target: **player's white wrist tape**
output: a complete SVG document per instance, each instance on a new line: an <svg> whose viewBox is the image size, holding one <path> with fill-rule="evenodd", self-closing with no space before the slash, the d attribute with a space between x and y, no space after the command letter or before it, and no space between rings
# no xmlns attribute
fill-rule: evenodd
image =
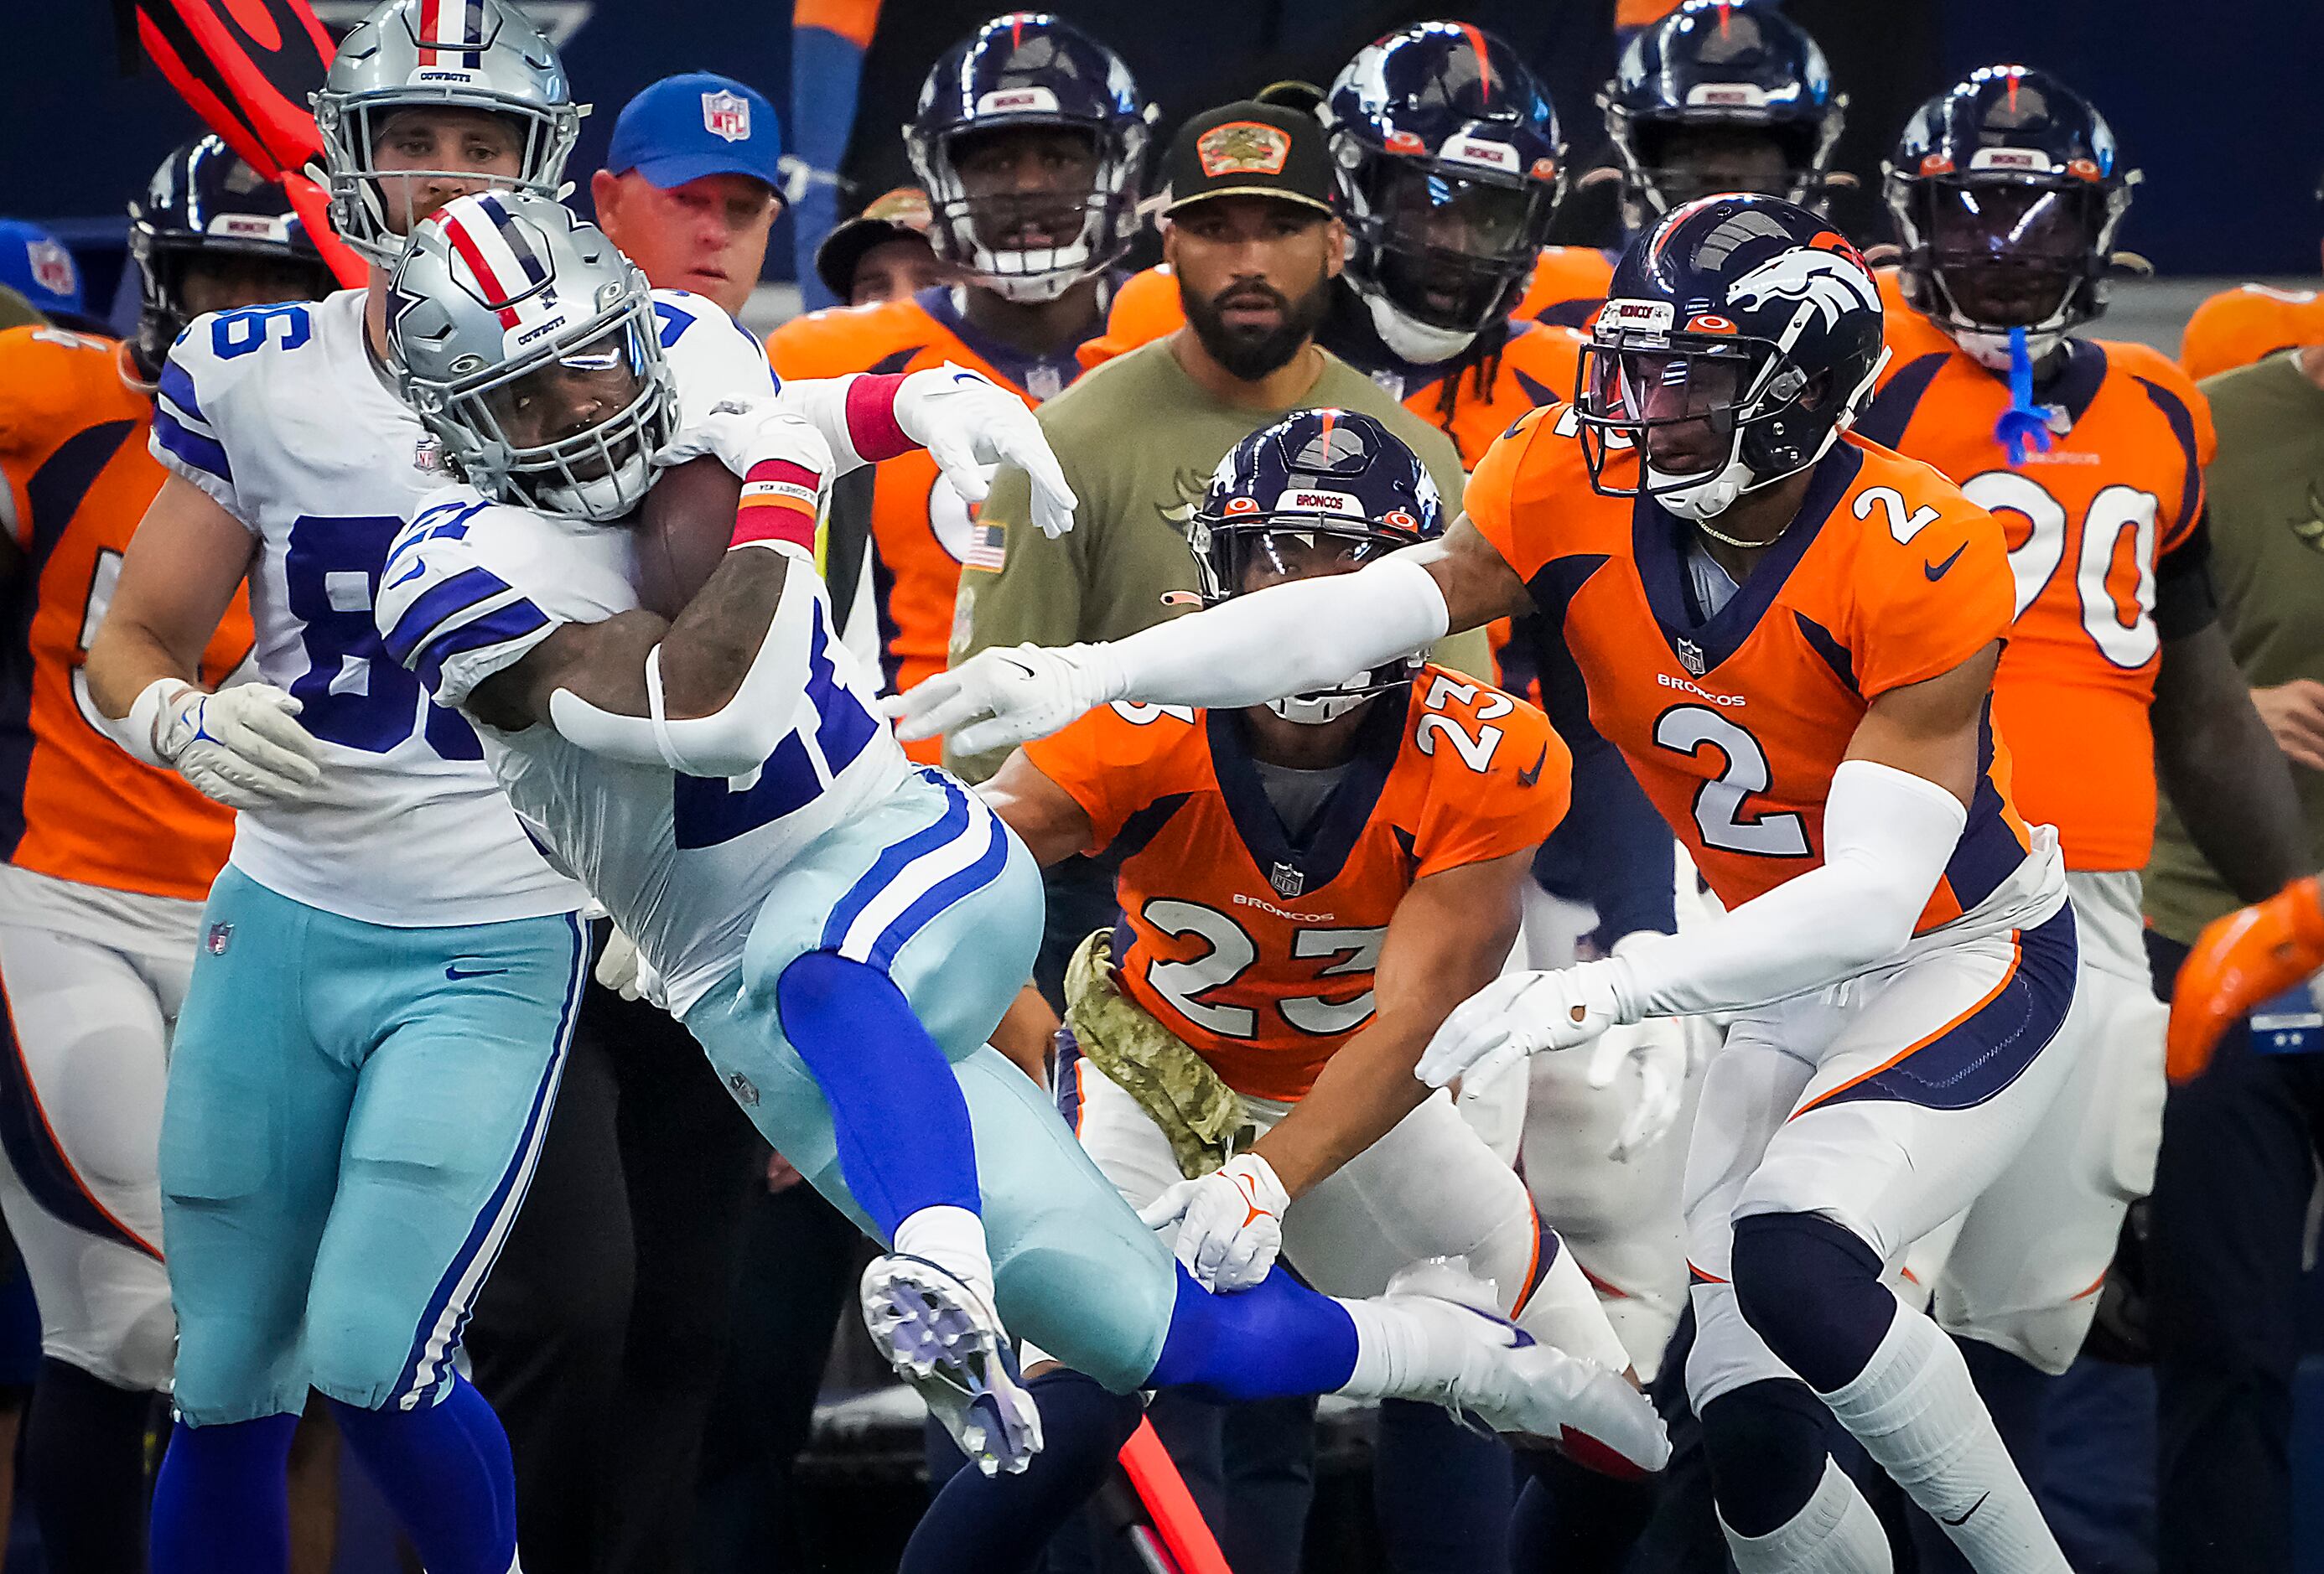
<svg viewBox="0 0 2324 1574"><path fill-rule="evenodd" d="M180 678L165 677L154 679L137 695L126 716L117 719L101 716L106 732L120 746L144 763L163 769L172 769L172 761L160 752L157 742L165 709L193 686Z"/></svg>

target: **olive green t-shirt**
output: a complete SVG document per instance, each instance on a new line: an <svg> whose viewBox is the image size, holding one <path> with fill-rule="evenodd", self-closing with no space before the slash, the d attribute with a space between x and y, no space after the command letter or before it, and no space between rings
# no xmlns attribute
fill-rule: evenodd
<svg viewBox="0 0 2324 1574"><path fill-rule="evenodd" d="M2324 679L2324 392L2307 379L2292 355L2280 355L2202 381L2218 438L2217 456L2206 474L2211 575L2219 605L2219 621L2244 677L2253 687L2270 687L2298 678ZM2190 944L2205 924L2242 906L2197 851L2166 800L2145 879L2145 911L2161 934ZM2324 848L2324 774L2293 764L2290 766L2312 840Z"/></svg>
<svg viewBox="0 0 2324 1574"><path fill-rule="evenodd" d="M1164 596L1195 590L1194 563L1185 535L1215 465L1235 443L1284 413L1231 406L1216 400L1184 372L1167 336L1093 368L1037 411L1079 504L1072 531L1052 542L1028 522L1029 487L1022 471L1004 468L981 513L978 551L961 575L950 649L953 665L988 646L1057 645L1120 639L1159 622L1180 609ZM1326 352L1321 373L1304 396L1283 408L1346 408L1375 416L1418 453L1440 488L1448 520L1458 514L1464 473L1452 440L1409 412L1377 384ZM1489 674L1489 652L1481 631L1457 637L1438 649L1437 660L1458 670ZM947 747L945 763L973 781L998 770L1004 755L962 758Z"/></svg>

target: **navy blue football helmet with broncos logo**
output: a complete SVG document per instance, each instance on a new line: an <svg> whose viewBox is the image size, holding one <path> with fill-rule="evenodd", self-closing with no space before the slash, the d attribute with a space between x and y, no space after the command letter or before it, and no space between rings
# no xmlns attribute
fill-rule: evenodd
<svg viewBox="0 0 2324 1574"><path fill-rule="evenodd" d="M1281 581L1351 571L1398 548L1442 536L1446 525L1438 487L1416 452L1375 418L1360 412L1327 408L1296 410L1240 440L1219 463L1188 529L1202 600L1208 605ZM1345 714L1370 696L1409 681L1418 657L1361 673L1330 689L1270 703L1269 708L1288 720L1318 724Z"/></svg>
<svg viewBox="0 0 2324 1574"><path fill-rule="evenodd" d="M1868 401L1883 359L1883 313L1875 278L1856 248L1819 215L1779 198L1727 194L1677 207L1634 242L1618 266L1582 361L1574 411L1593 483L1601 493L1651 495L1673 513L1698 521L1716 516L1746 492L1805 470L1823 456ZM1618 485L1607 475L1607 453L1627 446L1643 450L1636 485Z"/></svg>

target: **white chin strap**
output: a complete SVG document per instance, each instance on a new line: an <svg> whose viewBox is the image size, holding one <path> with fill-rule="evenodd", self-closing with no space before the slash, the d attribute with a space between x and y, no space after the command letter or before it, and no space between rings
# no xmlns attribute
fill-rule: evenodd
<svg viewBox="0 0 2324 1574"><path fill-rule="evenodd" d="M1714 518L1727 510L1753 484L1755 479L1748 466L1731 452L1728 462L1716 472L1689 481L1648 465L1643 467L1647 487L1659 505L1675 516L1694 522Z"/></svg>
<svg viewBox="0 0 2324 1574"><path fill-rule="evenodd" d="M650 463L643 454L637 454L625 460L611 474L590 481L540 487L539 494L544 505L557 513L604 524L625 517L641 503L650 486Z"/></svg>
<svg viewBox="0 0 2324 1574"><path fill-rule="evenodd" d="M1416 365L1433 366L1454 358L1468 349L1478 336L1473 332L1439 327L1417 322L1397 308L1384 294L1371 289L1359 288L1358 293L1364 303L1374 329L1385 345L1398 357Z"/></svg>
<svg viewBox="0 0 2324 1574"><path fill-rule="evenodd" d="M1948 330L1959 346L1981 366L1998 372L2007 373L2011 364L2008 330ZM2029 357L2036 364L2063 343L2064 335L2062 328L2043 327L2026 329L2026 345Z"/></svg>
<svg viewBox="0 0 2324 1574"><path fill-rule="evenodd" d="M1085 237L1065 246L1040 249L1053 264L1041 272L1006 271L1001 264L1011 260L1021 261L1036 253L991 251L980 246L975 249L976 285L1012 302L1027 304L1052 301L1088 275L1093 249Z"/></svg>
<svg viewBox="0 0 2324 1574"><path fill-rule="evenodd" d="M1376 686L1372 674L1367 672L1348 679L1337 688L1316 691L1268 702L1267 708L1285 721L1303 725L1321 725L1343 717L1373 697Z"/></svg>

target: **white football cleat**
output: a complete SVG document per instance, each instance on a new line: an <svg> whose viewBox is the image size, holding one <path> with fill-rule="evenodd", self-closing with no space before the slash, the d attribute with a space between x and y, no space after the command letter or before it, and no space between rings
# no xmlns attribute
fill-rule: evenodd
<svg viewBox="0 0 2324 1574"><path fill-rule="evenodd" d="M1448 1259L1434 1259L1400 1271L1387 1287L1386 1299L1469 1347L1458 1361L1456 1376L1429 1392L1408 1396L1438 1402L1455 1413L1469 1412L1497 1432L1554 1445L1582 1465L1615 1477L1634 1477L1661 1470L1671 1451L1661 1419L1648 1398L1620 1376L1594 1363L1538 1343L1499 1312L1492 1288Z"/></svg>
<svg viewBox="0 0 2324 1574"><path fill-rule="evenodd" d="M873 1344L901 1378L918 1393L963 1451L989 1477L1023 1472L1042 1446L1041 1421L1034 1399L1018 1379L997 1315L976 1291L945 1269L922 1257L890 1254L877 1257L865 1270L859 1290L862 1314Z"/></svg>

